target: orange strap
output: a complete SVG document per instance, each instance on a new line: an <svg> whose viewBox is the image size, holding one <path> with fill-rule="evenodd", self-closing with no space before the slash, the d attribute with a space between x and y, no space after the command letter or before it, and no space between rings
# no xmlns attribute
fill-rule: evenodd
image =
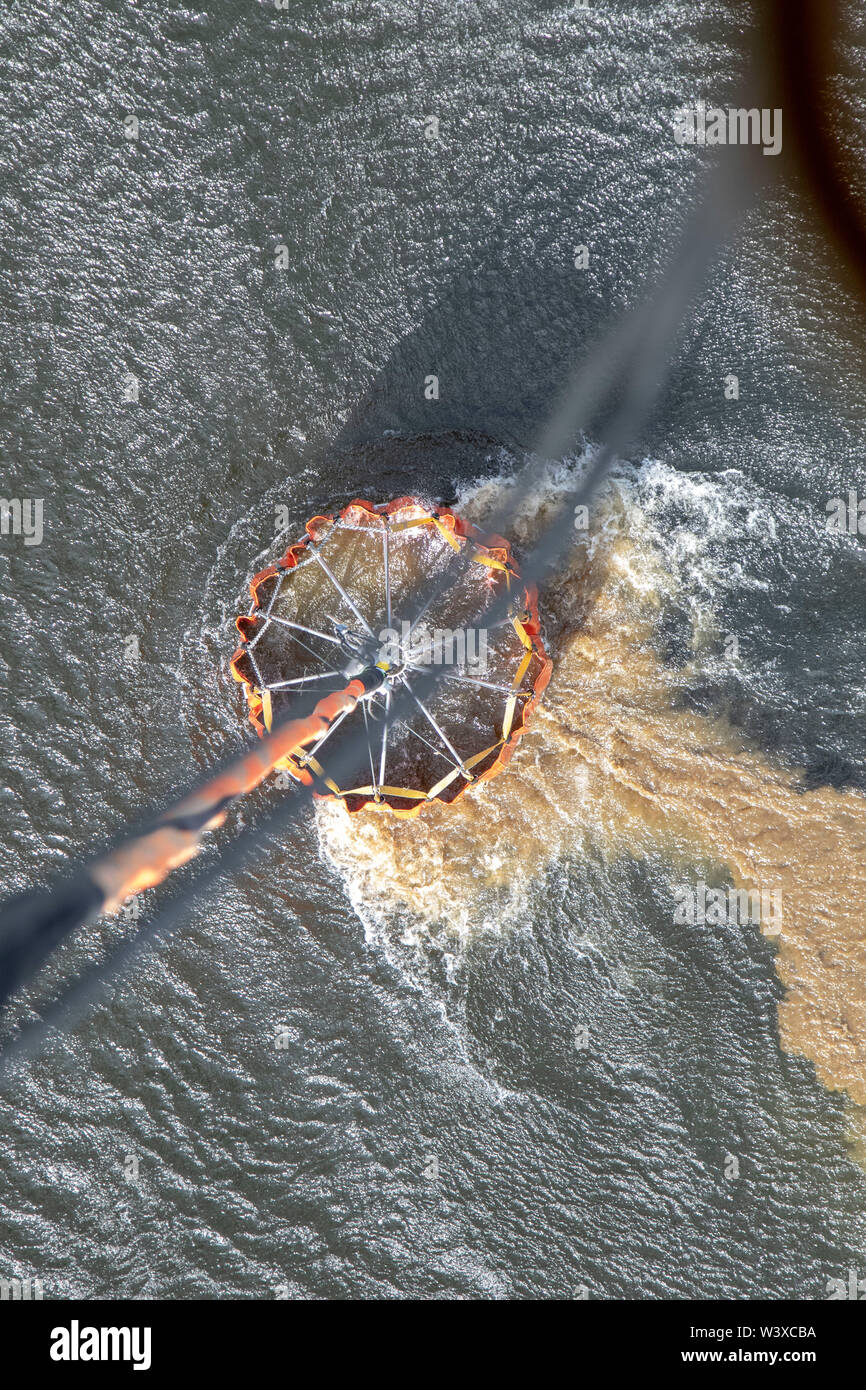
<svg viewBox="0 0 866 1390"><path fill-rule="evenodd" d="M287 722L263 738L257 747L239 759L197 792L186 798L164 814L154 829L125 843L94 865L89 873L106 895L105 912L114 912L130 897L162 882L173 869L193 857L198 851L204 831L219 827L227 816L227 802L252 790L263 781L279 761L319 738L340 714L352 711L365 691L363 682L353 679L344 690L330 693L320 701L309 716ZM184 820L195 822L191 829L177 823Z"/></svg>

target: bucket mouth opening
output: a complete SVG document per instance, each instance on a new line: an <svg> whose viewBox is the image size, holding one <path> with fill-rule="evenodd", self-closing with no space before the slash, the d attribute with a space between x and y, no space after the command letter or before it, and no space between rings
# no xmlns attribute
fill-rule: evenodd
<svg viewBox="0 0 866 1390"><path fill-rule="evenodd" d="M415 815L435 801L454 802L473 783L493 777L506 766L549 679L552 665L542 642L535 589L523 584L508 542L499 535L485 535L447 507L432 507L411 496L380 504L357 499L336 513L309 518L301 535L278 560L252 577L250 610L235 621L241 641L230 660L231 673L244 690L249 720L262 736L300 695L326 695L374 664L384 672L380 688L317 743L277 764L320 797L340 799L350 812L386 808L398 815ZM360 735L367 748L366 770L358 786L341 785L330 772L347 740ZM496 599L504 599L505 618L485 627L486 614ZM405 694L399 718L389 718L395 692Z"/></svg>

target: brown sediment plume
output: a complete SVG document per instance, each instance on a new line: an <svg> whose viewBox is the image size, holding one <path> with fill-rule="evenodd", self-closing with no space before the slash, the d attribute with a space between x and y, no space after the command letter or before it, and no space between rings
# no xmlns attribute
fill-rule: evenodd
<svg viewBox="0 0 866 1390"><path fill-rule="evenodd" d="M529 886L548 862L592 844L609 857L665 852L678 880L695 880L715 864L717 884L731 879L735 888L781 892L782 915L770 924L778 946L777 969L786 991L778 1012L782 1047L810 1058L822 1083L855 1101L855 1135L866 1132L866 1002L866 798L854 791L803 790L802 771L772 760L723 719L698 714L682 700L695 667L671 668L658 655L655 637L666 599L676 582L643 532L640 515L614 486L590 545L577 547L567 571L543 598L554 633L554 673L547 696L510 767L496 785L471 791L455 808L434 806L409 825L383 814L351 822L337 805L319 809L324 849L345 875L362 916L384 920L396 902L424 929L435 926L456 937L519 920ZM526 542L544 519L543 506L516 520Z"/></svg>

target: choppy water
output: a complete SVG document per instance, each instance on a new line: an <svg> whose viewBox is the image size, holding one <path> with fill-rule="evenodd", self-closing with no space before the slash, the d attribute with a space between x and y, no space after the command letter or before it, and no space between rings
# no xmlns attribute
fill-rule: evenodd
<svg viewBox="0 0 866 1390"><path fill-rule="evenodd" d="M145 808L160 804L246 735L227 664L243 584L271 548L278 504L300 519L327 503L413 492L464 500L518 468L583 346L665 261L694 183L696 158L669 140L671 108L730 88L738 68L740 21L723 6L651 5L418 5L349 6L9 4L0 22L4 130L0 187L3 495L45 497L44 544L2 543L3 839L9 889L44 878ZM0 1272L42 1277L47 1296L209 1297L466 1297L679 1297L823 1297L827 1278L864 1264L866 1177L852 1159L843 1099L820 1085L811 1061L779 1049L774 951L756 931L672 932L670 846L612 856L582 825L578 794L552 853L510 864L506 840L491 845L454 934L365 879L363 852L313 814L194 911L180 932L1 1097ZM807 771L808 784L864 787L862 549L822 532L825 499L866 485L861 443L866 399L854 311L817 246L808 210L779 188L718 265L687 327L672 385L626 478L630 526L651 573L677 579L659 598L667 668L682 665L696 617L711 636L687 707L712 719L724 712L764 756ZM92 928L47 977L90 959L124 926ZM738 667L713 659L711 633L739 635ZM241 815L261 818L275 792L263 788ZM591 245L591 270L575 273L573 247ZM742 399L724 401L722 377L737 372ZM127 372L139 378L139 404L122 401ZM424 376L440 375L441 400L424 400ZM139 140L124 138L125 115L139 115ZM139 1158L139 1184L125 1181L127 1155ZM725 1181L726 1155L739 1157L741 1177ZM574 1028L586 1025L593 1045L575 1050Z"/></svg>

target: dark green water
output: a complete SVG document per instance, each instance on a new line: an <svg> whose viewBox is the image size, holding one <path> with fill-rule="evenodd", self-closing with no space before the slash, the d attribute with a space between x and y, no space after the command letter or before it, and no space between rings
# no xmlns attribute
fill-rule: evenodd
<svg viewBox="0 0 866 1390"><path fill-rule="evenodd" d="M742 12L713 4L621 4L310 4L34 3L11 2L0 17L0 331L2 495L46 499L43 545L0 539L4 879L9 891L38 881L174 792L245 737L227 662L241 589L272 541L278 504L298 518L356 495L449 497L473 479L510 474L538 434L581 350L668 260L700 163L670 138L673 108L731 91L741 62ZM866 1178L846 1152L841 1100L819 1087L809 1063L778 1051L772 955L748 934L671 942L661 871L589 861L541 870L531 920L470 946L453 970L381 933L368 938L305 813L295 828L188 915L179 933L0 1096L0 1276L41 1277L49 1297L559 1298L585 1285L593 1298L824 1298L827 1281L866 1260ZM694 692L711 709L723 700L766 749L864 785L863 574L855 541L821 566L815 542L827 498L865 487L863 356L856 317L796 193L776 187L717 265L686 327L670 389L634 455L659 461L645 502L660 545L685 521L712 544L696 580L744 642L747 680ZM760 542L712 501L733 468L744 505L777 518ZM45 988L125 929L102 922L62 954ZM574 1062L574 1021L590 1020L605 1047ZM706 478L705 507L677 487L687 472ZM242 814L255 821L278 792L264 788ZM725 1153L740 1155L742 1179L724 1182ZM721 379L735 371L742 399L725 402ZM574 271L577 244L591 246L590 269ZM440 376L440 400L424 398L427 374ZM129 373L138 381L138 402L123 400Z"/></svg>

